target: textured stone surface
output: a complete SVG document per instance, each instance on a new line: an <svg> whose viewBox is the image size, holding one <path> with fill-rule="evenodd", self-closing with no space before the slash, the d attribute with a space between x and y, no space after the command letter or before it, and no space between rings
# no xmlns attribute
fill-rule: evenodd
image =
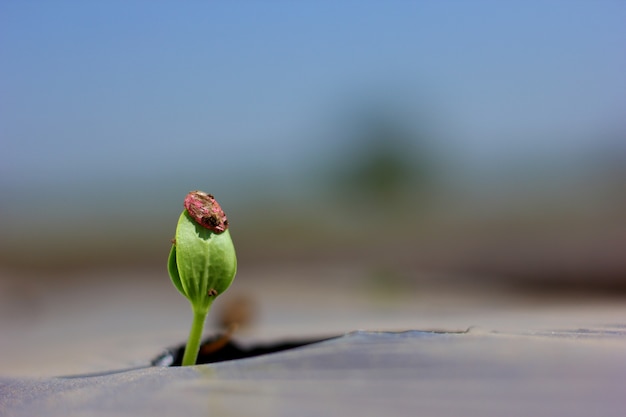
<svg viewBox="0 0 626 417"><path fill-rule="evenodd" d="M602 416L623 416L626 412L626 327L614 325L600 328L529 332L513 334L473 329L466 333L398 332L354 332L339 338L292 350L248 359L184 368L146 368L101 375L55 378L0 378L0 415L7 416L182 416L315 416L326 415L349 416Z"/></svg>
<svg viewBox="0 0 626 417"><path fill-rule="evenodd" d="M377 281L368 280L368 270L360 267L324 265L306 268L301 265L246 269L244 265L230 290L217 300L210 318L209 328L225 304L242 294L254 301L253 325L235 334L237 341L246 345L341 335L362 328L371 332L354 332L337 339L271 355L190 368L142 368L114 373L110 371L145 366L165 348L185 341L191 316L188 303L173 289L163 265L157 269L133 270L84 271L65 277L65 286L48 276L30 276L0 270L0 416L321 416L626 416L626 306L620 298L553 299L487 291L471 292L465 287L426 287L399 282L381 292ZM410 329L438 329L449 333L410 332L385 333L372 330L405 330Z"/></svg>

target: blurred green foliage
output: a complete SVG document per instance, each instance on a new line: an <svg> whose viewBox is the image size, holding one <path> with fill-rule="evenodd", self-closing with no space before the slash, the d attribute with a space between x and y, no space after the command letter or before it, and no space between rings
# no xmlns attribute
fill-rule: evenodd
<svg viewBox="0 0 626 417"><path fill-rule="evenodd" d="M340 198L359 204L375 199L378 208L384 207L388 208L417 201L427 199L436 179L436 167L434 154L426 144L430 138L426 138L424 133L408 127L408 124L389 115L383 110L366 112L362 115L350 137L344 139L350 145L341 155L341 162L337 164L330 179L331 187Z"/></svg>

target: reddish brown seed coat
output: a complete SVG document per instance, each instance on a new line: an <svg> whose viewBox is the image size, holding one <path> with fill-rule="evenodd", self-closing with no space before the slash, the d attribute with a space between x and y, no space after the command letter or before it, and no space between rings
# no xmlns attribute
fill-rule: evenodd
<svg viewBox="0 0 626 417"><path fill-rule="evenodd" d="M224 212L213 196L200 191L191 191L186 197L184 201L184 207L192 218L199 224L217 234L223 233L228 227L228 221Z"/></svg>

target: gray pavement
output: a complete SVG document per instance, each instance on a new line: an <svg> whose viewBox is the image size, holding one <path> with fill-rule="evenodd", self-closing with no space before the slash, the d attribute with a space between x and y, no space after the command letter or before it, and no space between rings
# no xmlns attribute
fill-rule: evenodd
<svg viewBox="0 0 626 417"><path fill-rule="evenodd" d="M68 278L65 286L3 273L0 324L0 416L65 415L246 415L267 416L308 415L535 416L622 416L626 410L626 304L619 300L549 300L489 292L485 289L441 288L397 285L387 292L360 279L365 272L353 266L325 266L241 269L233 287L218 300L207 326L207 333L215 330L214 320L232 299L244 295L254 300L256 315L252 325L235 336L242 344L305 337L347 335L331 341L271 355L192 368L148 368L99 376L65 379L58 376L111 371L147 365L163 348L184 342L191 316L186 300L173 289L164 270L93 271ZM435 334L416 330L438 330Z"/></svg>

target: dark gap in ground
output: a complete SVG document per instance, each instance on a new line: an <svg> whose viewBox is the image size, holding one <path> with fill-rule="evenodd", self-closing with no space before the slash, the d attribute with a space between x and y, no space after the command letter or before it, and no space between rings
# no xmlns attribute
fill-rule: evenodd
<svg viewBox="0 0 626 417"><path fill-rule="evenodd" d="M267 354L279 352L304 346L332 339L333 337L299 340L291 340L281 341L274 343L261 344L248 346L242 346L231 339L219 335L204 340L201 345L197 361L197 364L206 364L254 357ZM184 344L170 349L152 361L152 366L181 366L185 346Z"/></svg>

